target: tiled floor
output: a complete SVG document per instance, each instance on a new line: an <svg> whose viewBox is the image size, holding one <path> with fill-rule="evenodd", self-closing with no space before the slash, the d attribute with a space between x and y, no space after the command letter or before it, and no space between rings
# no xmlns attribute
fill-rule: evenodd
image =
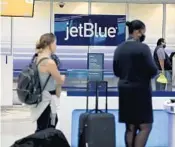
<svg viewBox="0 0 175 147"><path fill-rule="evenodd" d="M19 106L18 107L2 108L1 109L1 147L10 147L14 142L16 140L26 136L34 132L35 128L35 124L31 122L30 118L30 114L28 108Z"/></svg>
<svg viewBox="0 0 175 147"><path fill-rule="evenodd" d="M1 109L1 143L0 147L9 147L13 144L15 140L19 139L31 134L35 131L35 123L32 123L30 117L29 109L24 106L17 106L19 107L14 106L16 107L2 108ZM154 147L152 146L158 147L162 147L167 145L168 140L167 136L165 132L166 128L164 127L167 126L167 119L165 119L166 114L163 112L156 111L155 114L155 122L154 127L151 134L150 138L148 142L149 146ZM123 132L124 132L118 123L118 132ZM161 144L161 146L157 146L157 144ZM162 133L159 132L164 132L164 136ZM123 134L121 137L123 138ZM161 141L160 139L161 137Z"/></svg>

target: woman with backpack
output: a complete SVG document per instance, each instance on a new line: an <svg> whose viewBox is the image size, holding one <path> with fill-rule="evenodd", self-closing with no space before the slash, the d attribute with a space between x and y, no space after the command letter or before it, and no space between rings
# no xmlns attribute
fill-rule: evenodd
<svg viewBox="0 0 175 147"><path fill-rule="evenodd" d="M51 33L48 33L41 36L36 48L38 51L37 55L36 55L34 60L38 65L38 71L40 80L41 88L45 87L44 88L44 92L42 94L42 101L31 109L33 121L37 121L37 131L43 130L50 127L56 127L56 120L57 116L56 115L59 105L59 98L58 98L56 90L59 89L59 93L60 95L61 86L64 82L65 80L65 76L60 74L58 67L56 63L52 58L52 55L55 53L56 49L56 39L55 35Z"/></svg>
<svg viewBox="0 0 175 147"><path fill-rule="evenodd" d="M58 56L56 54L52 53L51 56L51 58L55 63L58 69L59 70L60 70L61 64L60 60ZM41 50L40 49L36 49L36 52L33 56L31 62L35 62L35 60L38 56L38 54L39 54ZM61 86L59 88L58 86L56 90L56 94L59 98L60 97L61 91Z"/></svg>

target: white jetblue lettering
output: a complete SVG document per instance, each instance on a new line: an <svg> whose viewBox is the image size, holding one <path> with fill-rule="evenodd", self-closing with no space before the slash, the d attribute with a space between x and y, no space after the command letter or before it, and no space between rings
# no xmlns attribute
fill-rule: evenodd
<svg viewBox="0 0 175 147"><path fill-rule="evenodd" d="M78 28L79 28L80 33L79 34L80 37L83 37L83 27L81 23Z"/></svg>
<svg viewBox="0 0 175 147"><path fill-rule="evenodd" d="M112 38L114 38L116 33L116 29L112 27L111 26L108 30L108 36Z"/></svg>
<svg viewBox="0 0 175 147"><path fill-rule="evenodd" d="M98 27L96 22L95 24L95 28L94 33L95 31L94 36L97 37L98 37ZM99 28L100 30L100 27Z"/></svg>
<svg viewBox="0 0 175 147"><path fill-rule="evenodd" d="M84 37L93 37L94 33L93 31L94 27L92 23L85 23L84 26Z"/></svg>
<svg viewBox="0 0 175 147"><path fill-rule="evenodd" d="M89 23L84 23L84 25L80 24L78 25L80 26L76 27L74 26L69 28L68 24L66 30L66 36L64 40L69 40L70 37L94 37L92 36L99 37L107 37L114 38L117 31L116 32L117 28L118 27L114 28L116 27L109 27L111 28L104 27L102 31L102 28L97 26L99 25L96 22L95 24Z"/></svg>
<svg viewBox="0 0 175 147"><path fill-rule="evenodd" d="M75 37L76 37L78 36L77 32L78 34L78 28L76 27L71 27L70 30L70 36Z"/></svg>

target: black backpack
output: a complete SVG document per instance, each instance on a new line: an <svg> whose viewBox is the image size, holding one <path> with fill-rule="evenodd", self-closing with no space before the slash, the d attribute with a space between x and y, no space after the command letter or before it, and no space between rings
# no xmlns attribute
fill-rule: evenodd
<svg viewBox="0 0 175 147"><path fill-rule="evenodd" d="M20 74L18 78L17 92L19 100L23 103L27 104L28 105L37 104L41 102L42 100L42 93L46 86L49 80L51 75L49 75L44 85L43 89L41 89L39 74L38 69L38 65L44 60L49 58L42 58L38 63L37 65L36 62L31 62L28 67L24 68Z"/></svg>
<svg viewBox="0 0 175 147"><path fill-rule="evenodd" d="M61 64L59 57L55 54L52 54L51 57L55 62L58 68L59 70L61 66Z"/></svg>
<svg viewBox="0 0 175 147"><path fill-rule="evenodd" d="M11 147L70 147L70 146L64 134L59 130L57 130L53 128L47 128L49 129L42 130L33 134L23 138L16 141L15 142Z"/></svg>

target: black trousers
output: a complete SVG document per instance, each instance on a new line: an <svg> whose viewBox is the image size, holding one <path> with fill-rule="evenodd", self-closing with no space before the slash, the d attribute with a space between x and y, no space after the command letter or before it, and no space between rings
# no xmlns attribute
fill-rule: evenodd
<svg viewBox="0 0 175 147"><path fill-rule="evenodd" d="M56 118L56 122L54 126L52 125L51 124L51 108L49 104L47 107L41 115L37 121L37 128L36 132L47 129L48 128L55 128L58 121L57 115Z"/></svg>

